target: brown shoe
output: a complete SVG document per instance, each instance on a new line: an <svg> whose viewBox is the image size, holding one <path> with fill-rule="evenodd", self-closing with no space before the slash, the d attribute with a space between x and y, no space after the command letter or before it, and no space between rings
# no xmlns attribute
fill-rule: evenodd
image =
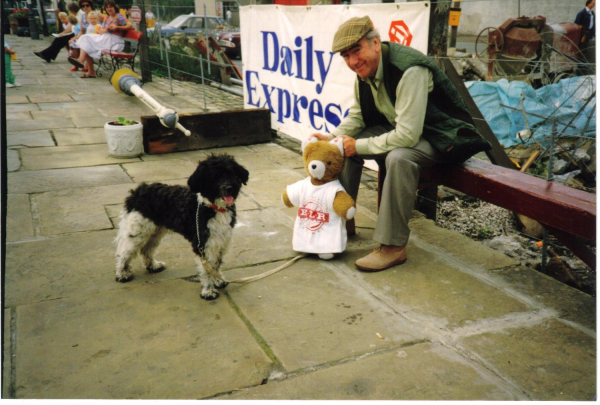
<svg viewBox="0 0 600 405"><path fill-rule="evenodd" d="M383 244L376 248L368 255L356 261L355 265L359 270L369 272L375 272L384 270L397 265L403 264L407 259L406 247L383 245Z"/></svg>

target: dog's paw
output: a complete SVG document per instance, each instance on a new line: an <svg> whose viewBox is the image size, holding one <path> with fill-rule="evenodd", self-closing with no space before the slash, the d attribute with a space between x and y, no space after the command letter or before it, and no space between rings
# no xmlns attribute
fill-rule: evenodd
<svg viewBox="0 0 600 405"><path fill-rule="evenodd" d="M213 283L216 288L218 289L222 289L226 287L226 286L230 283L226 281L221 279L217 279L215 278Z"/></svg>
<svg viewBox="0 0 600 405"><path fill-rule="evenodd" d="M205 299L206 300L213 300L218 298L220 294L215 290L208 290L206 291L202 291L201 295L200 293L201 298Z"/></svg>
<svg viewBox="0 0 600 405"><path fill-rule="evenodd" d="M132 273L123 273L121 274L116 274L115 276L115 280L118 282L125 283L130 281L134 278Z"/></svg>
<svg viewBox="0 0 600 405"><path fill-rule="evenodd" d="M156 263L148 265L146 268L146 270L150 273L158 273L163 271L167 268L166 267L164 262L156 262Z"/></svg>

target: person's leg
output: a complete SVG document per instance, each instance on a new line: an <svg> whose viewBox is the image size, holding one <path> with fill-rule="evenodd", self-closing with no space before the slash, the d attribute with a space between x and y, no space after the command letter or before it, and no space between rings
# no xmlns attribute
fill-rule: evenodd
<svg viewBox="0 0 600 405"><path fill-rule="evenodd" d="M94 64L93 59L91 56L86 53L85 56L85 61L84 65L87 66L88 71L87 76L95 76ZM81 52L84 53L83 49Z"/></svg>
<svg viewBox="0 0 600 405"><path fill-rule="evenodd" d="M388 153L385 160L386 172L377 222L373 239L385 245L400 246L406 246L410 233L408 222L411 217L411 213L415 203L419 177L421 169L443 161L440 152L434 149L429 142L422 138L414 148L398 148Z"/></svg>
<svg viewBox="0 0 600 405"><path fill-rule="evenodd" d="M5 65L5 83L9 84L14 85L15 81L14 75L12 74L11 63L11 55L5 52L2 53L4 53Z"/></svg>
<svg viewBox="0 0 600 405"><path fill-rule="evenodd" d="M63 48L67 45L69 40L73 37L73 33L69 35L63 36L55 38L49 47L40 52L40 53L44 59L55 60L58 55Z"/></svg>

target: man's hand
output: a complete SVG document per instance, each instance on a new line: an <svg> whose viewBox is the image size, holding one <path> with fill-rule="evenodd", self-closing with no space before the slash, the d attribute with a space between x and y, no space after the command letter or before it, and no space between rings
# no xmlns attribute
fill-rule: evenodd
<svg viewBox="0 0 600 405"><path fill-rule="evenodd" d="M320 140L329 141L329 139L326 135L319 133L314 133L310 135L309 135L308 139L312 139L310 138L315 137L319 139Z"/></svg>
<svg viewBox="0 0 600 405"><path fill-rule="evenodd" d="M339 135L338 138L343 138L344 151L345 157L349 157L356 156L357 154L355 146L356 146L356 140L353 138L346 135Z"/></svg>

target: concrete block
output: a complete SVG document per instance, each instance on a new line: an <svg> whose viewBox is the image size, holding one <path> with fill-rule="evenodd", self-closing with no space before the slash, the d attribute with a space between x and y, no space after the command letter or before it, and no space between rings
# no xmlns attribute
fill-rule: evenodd
<svg viewBox="0 0 600 405"><path fill-rule="evenodd" d="M68 146L92 144L106 144L106 137L103 128L78 128L76 129L63 129L54 131L54 137L59 147L60 146Z"/></svg>
<svg viewBox="0 0 600 405"><path fill-rule="evenodd" d="M21 154L24 170L37 170L82 167L116 164L139 161L139 158L116 158L110 157L108 149L105 144L98 144L94 145L62 146L42 148L24 149Z"/></svg>
<svg viewBox="0 0 600 405"><path fill-rule="evenodd" d="M353 276L390 300L398 311L411 313L423 322L439 328L452 329L473 324L482 320L500 317L513 313L530 311L530 307L512 297L496 286L476 277L477 273L467 265L448 260L439 252L429 251L412 241L412 235L407 247L408 259L405 264L378 273L364 273L356 270L355 261L369 253L370 249L348 251L341 259L352 272ZM475 253L480 244L473 242L472 248Z"/></svg>
<svg viewBox="0 0 600 405"><path fill-rule="evenodd" d="M160 282L164 280L195 276L197 272L191 245L182 236L173 234L164 237L157 253L157 259L166 262L166 270L160 273L151 274L146 271L138 258L132 261L133 280L125 284L116 282L114 277L115 265L115 248L113 242L117 232L113 230L68 235L16 244L6 244L6 283L12 287L6 290L6 306L14 306L49 300L124 288L128 289L140 285ZM195 284L199 294L200 286Z"/></svg>
<svg viewBox="0 0 600 405"><path fill-rule="evenodd" d="M25 194L8 194L6 202L7 206L6 227L6 237L8 242L16 241L34 237L33 223L30 205L29 196Z"/></svg>
<svg viewBox="0 0 600 405"><path fill-rule="evenodd" d="M236 304L267 343L287 371L310 368L346 358L353 357L401 343L407 343L422 339L424 335L414 329L404 320L372 298L372 296L343 276L326 262L312 256L298 261L289 268L254 283L243 285L228 285L228 292ZM234 270L226 273L228 279L258 274L277 267L281 262L261 266ZM378 332L384 339L377 337Z"/></svg>
<svg viewBox="0 0 600 405"><path fill-rule="evenodd" d="M3 361L2 376L2 398L7 399L11 398L12 368L12 347L13 349L12 340L12 333L11 322L12 318L11 313L11 309L4 309L3 315L4 329L3 352L3 356L2 363Z"/></svg>
<svg viewBox="0 0 600 405"><path fill-rule="evenodd" d="M199 298L199 284L178 280L168 282L110 291L100 294L81 295L67 299L22 306L17 309L17 329L19 344L17 349L16 398L76 399L198 399L258 384L269 375L272 364L225 298L210 303Z"/></svg>
<svg viewBox="0 0 600 405"><path fill-rule="evenodd" d="M70 128L75 127L73 123L70 119L66 118L57 118L53 119L34 120L28 121L13 121L7 122L7 131L10 133L20 131L25 131L44 130L50 128L55 130L61 128Z"/></svg>
<svg viewBox="0 0 600 405"><path fill-rule="evenodd" d="M55 146L54 142L50 133L49 130L43 129L45 130L25 131L15 132L7 134L7 144L9 147L14 146L41 147L39 146Z"/></svg>
<svg viewBox="0 0 600 405"><path fill-rule="evenodd" d="M532 400L591 401L596 397L596 338L555 320L549 320L536 326L507 329L498 332L472 336L464 339L462 343L475 352L488 364L505 378L523 389Z"/></svg>
<svg viewBox="0 0 600 405"><path fill-rule="evenodd" d="M7 121L28 121L33 119L32 115L28 112L8 112L7 111L6 116Z"/></svg>
<svg viewBox="0 0 600 405"><path fill-rule="evenodd" d="M73 98L68 94L63 94L65 93L61 94L45 94L29 95L28 97L31 103L57 103L74 102ZM64 76L61 77L64 78ZM63 90L64 91L64 87Z"/></svg>
<svg viewBox="0 0 600 405"><path fill-rule="evenodd" d="M133 180L138 183L143 182L163 182L164 180L177 179L187 179L193 173L197 166L197 163L193 163L187 160L180 160L170 159L163 161L155 161L132 163L126 163L122 165L124 169Z"/></svg>
<svg viewBox="0 0 600 405"><path fill-rule="evenodd" d="M26 96L22 95L10 95L6 96L6 103L9 104L30 104L29 100Z"/></svg>
<svg viewBox="0 0 600 405"><path fill-rule="evenodd" d="M34 104L8 104L7 106L6 104L6 109L7 113L10 112L15 112L34 111L39 111L40 109L38 105Z"/></svg>
<svg viewBox="0 0 600 405"><path fill-rule="evenodd" d="M131 178L118 165L89 167L32 171L24 171L7 174L8 192L16 194L23 193L35 193L72 188L108 185L115 184L132 183Z"/></svg>
<svg viewBox="0 0 600 405"><path fill-rule="evenodd" d="M7 171L10 172L14 172L18 171L21 167L21 163L19 155L19 152L16 150L10 149L8 150L7 151Z"/></svg>
<svg viewBox="0 0 600 405"><path fill-rule="evenodd" d="M322 368L310 373L297 375L280 381L274 379L263 385L239 391L220 398L224 399L247 400L403 400L433 400L456 401L479 400L515 400L524 398L503 385L501 381L493 378L468 364L458 355L449 349L429 343L422 343L405 347L397 347L374 355L357 357Z"/></svg>

